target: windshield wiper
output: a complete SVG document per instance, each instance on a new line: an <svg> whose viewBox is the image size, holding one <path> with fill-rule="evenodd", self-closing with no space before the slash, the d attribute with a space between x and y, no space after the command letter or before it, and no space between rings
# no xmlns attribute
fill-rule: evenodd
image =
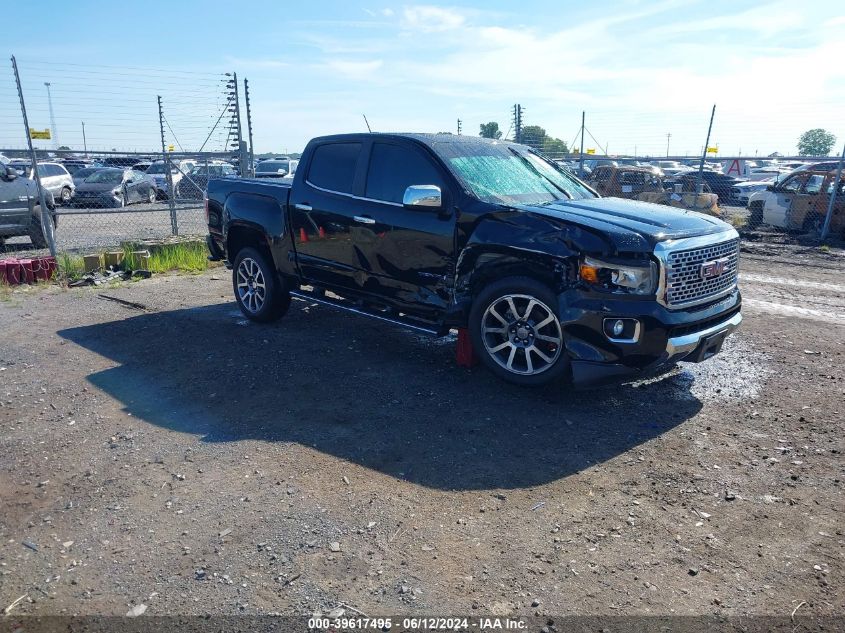
<svg viewBox="0 0 845 633"><path fill-rule="evenodd" d="M538 176L550 184L557 190L564 194L567 199L571 200L573 197L570 193L561 187L547 176L541 172L526 158L519 152L511 148L507 148L516 156Z"/></svg>

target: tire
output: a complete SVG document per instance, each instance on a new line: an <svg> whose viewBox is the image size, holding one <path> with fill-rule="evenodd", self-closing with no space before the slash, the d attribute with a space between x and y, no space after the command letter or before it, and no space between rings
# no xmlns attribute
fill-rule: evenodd
<svg viewBox="0 0 845 633"><path fill-rule="evenodd" d="M30 229L28 234L33 245L37 249L44 249L48 247L47 239L45 239L41 225L40 217L32 217L30 224ZM54 231L56 226L56 220L54 215L51 219L53 223Z"/></svg>
<svg viewBox="0 0 845 633"><path fill-rule="evenodd" d="M751 203L753 204L749 207L750 211L747 227L752 230L758 228L763 222L763 208L761 203Z"/></svg>
<svg viewBox="0 0 845 633"><path fill-rule="evenodd" d="M60 193L60 201L62 205L66 205L70 204L72 197L72 190L68 187L63 187Z"/></svg>
<svg viewBox="0 0 845 633"><path fill-rule="evenodd" d="M153 204L156 202L157 198L156 193L154 188L150 188L149 192L148 193L148 202L149 204Z"/></svg>
<svg viewBox="0 0 845 633"><path fill-rule="evenodd" d="M267 255L252 247L245 247L239 251L234 261L232 277L233 289L236 301L243 314L252 321L266 323L278 320L287 312L291 300L289 292L275 271Z"/></svg>
<svg viewBox="0 0 845 633"><path fill-rule="evenodd" d="M563 338L555 294L544 284L528 277L508 277L492 283L483 289L473 302L469 318L469 331L474 350L484 365L496 376L508 382L523 386L541 386L569 374L570 363Z"/></svg>
<svg viewBox="0 0 845 633"><path fill-rule="evenodd" d="M820 236L823 225L823 220L816 212L810 212L805 218L802 224L802 234L811 234L816 236Z"/></svg>

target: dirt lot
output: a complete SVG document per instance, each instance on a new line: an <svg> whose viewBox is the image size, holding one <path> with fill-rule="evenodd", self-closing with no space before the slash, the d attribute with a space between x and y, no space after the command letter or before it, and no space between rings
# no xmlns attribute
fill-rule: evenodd
<svg viewBox="0 0 845 633"><path fill-rule="evenodd" d="M579 393L560 386L537 391L507 386L484 371L459 369L453 361L453 340L432 341L374 322L296 301L286 319L271 327L250 324L237 312L223 268L198 276L163 276L114 288L17 290L0 303L0 609L24 595L13 614L122 614L143 603L149 614L326 613L344 603L369 615L405 613L694 614L844 614L845 446L845 255L792 246L748 244L741 267L746 321L719 357L702 365L686 365L663 379ZM141 310L103 299L100 293L143 304Z"/></svg>

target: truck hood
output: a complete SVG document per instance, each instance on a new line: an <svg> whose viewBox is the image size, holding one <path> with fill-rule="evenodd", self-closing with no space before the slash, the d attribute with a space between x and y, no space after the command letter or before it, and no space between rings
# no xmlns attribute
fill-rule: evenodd
<svg viewBox="0 0 845 633"><path fill-rule="evenodd" d="M611 249L617 252L651 252L657 242L724 232L733 229L730 225L714 217L700 213L652 203L610 197L582 200L560 201L544 205L528 205L517 207L522 210L562 220L569 224L576 224L598 235L609 242Z"/></svg>

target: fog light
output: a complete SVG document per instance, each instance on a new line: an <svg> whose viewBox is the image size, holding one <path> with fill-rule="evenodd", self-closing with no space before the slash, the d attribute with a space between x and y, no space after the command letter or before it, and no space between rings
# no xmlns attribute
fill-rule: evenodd
<svg viewBox="0 0 845 633"><path fill-rule="evenodd" d="M608 318L603 320L603 329L605 336L613 342L622 343L637 343L640 337L641 325L639 319L623 318Z"/></svg>

